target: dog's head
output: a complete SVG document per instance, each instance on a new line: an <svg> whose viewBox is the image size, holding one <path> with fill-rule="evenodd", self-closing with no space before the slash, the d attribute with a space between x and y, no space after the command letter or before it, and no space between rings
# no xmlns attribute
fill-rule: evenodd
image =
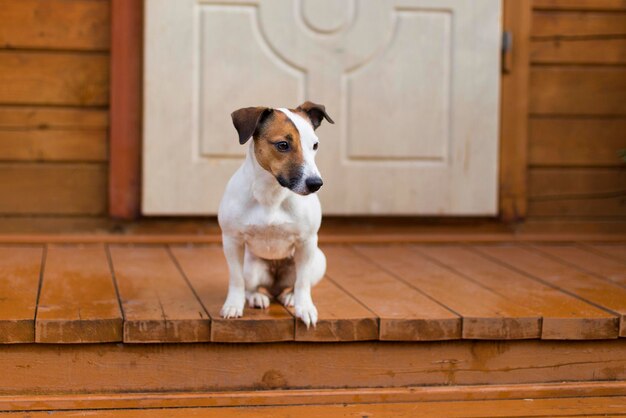
<svg viewBox="0 0 626 418"><path fill-rule="evenodd" d="M315 132L324 118L330 123L334 123L325 110L324 106L307 101L295 109L275 109L264 107L250 107L237 110L231 114L234 125L239 135L239 144L244 144L252 137L254 141L254 149L255 157L261 167L271 173L277 180L280 185L302 195L316 192L323 184L319 171L315 163L315 156L320 142Z"/></svg>

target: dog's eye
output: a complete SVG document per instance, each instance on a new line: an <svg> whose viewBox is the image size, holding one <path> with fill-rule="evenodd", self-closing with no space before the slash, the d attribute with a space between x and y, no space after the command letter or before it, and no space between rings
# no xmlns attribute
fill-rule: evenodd
<svg viewBox="0 0 626 418"><path fill-rule="evenodd" d="M319 143L315 143L313 146L313 150L317 150L318 148Z"/></svg>
<svg viewBox="0 0 626 418"><path fill-rule="evenodd" d="M290 147L289 143L286 141L280 141L275 144L276 149L281 152L285 152L289 151Z"/></svg>

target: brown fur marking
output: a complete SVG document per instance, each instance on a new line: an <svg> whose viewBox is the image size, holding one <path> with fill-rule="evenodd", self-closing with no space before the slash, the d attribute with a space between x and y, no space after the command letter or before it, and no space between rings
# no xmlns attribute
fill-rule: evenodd
<svg viewBox="0 0 626 418"><path fill-rule="evenodd" d="M291 120L281 111L274 110L270 116L269 115L258 130L254 137L255 145L255 155L257 160L262 167L276 177L280 177L289 182L293 179L299 177L301 168L304 160L303 157L302 146L299 132ZM287 141L290 145L290 152L281 152L277 150L274 144L281 141Z"/></svg>

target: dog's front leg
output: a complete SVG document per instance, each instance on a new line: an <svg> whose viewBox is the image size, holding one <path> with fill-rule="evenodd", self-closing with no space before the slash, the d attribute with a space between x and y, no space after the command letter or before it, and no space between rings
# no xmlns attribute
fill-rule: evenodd
<svg viewBox="0 0 626 418"><path fill-rule="evenodd" d="M311 325L315 326L317 321L318 313L311 296L311 288L317 278L311 275L312 272L319 270L314 264L316 261L317 243L317 239L310 239L301 246L296 249L294 256L296 271L296 278L294 286L294 306L296 316L302 320L308 328Z"/></svg>
<svg viewBox="0 0 626 418"><path fill-rule="evenodd" d="M244 250L244 245L243 241L234 237L223 235L223 249L228 266L229 272L229 288L226 300L221 310L222 317L227 318L242 317L245 301L245 284L243 274Z"/></svg>

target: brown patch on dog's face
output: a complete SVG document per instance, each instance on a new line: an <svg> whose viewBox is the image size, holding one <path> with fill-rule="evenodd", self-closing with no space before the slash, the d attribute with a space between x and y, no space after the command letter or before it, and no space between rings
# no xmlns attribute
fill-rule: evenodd
<svg viewBox="0 0 626 418"><path fill-rule="evenodd" d="M302 169L304 161L299 131L291 120L283 112L273 111L260 125L254 135L254 147L256 159L261 166L275 177L282 186L292 189L300 182L302 175Z"/></svg>

